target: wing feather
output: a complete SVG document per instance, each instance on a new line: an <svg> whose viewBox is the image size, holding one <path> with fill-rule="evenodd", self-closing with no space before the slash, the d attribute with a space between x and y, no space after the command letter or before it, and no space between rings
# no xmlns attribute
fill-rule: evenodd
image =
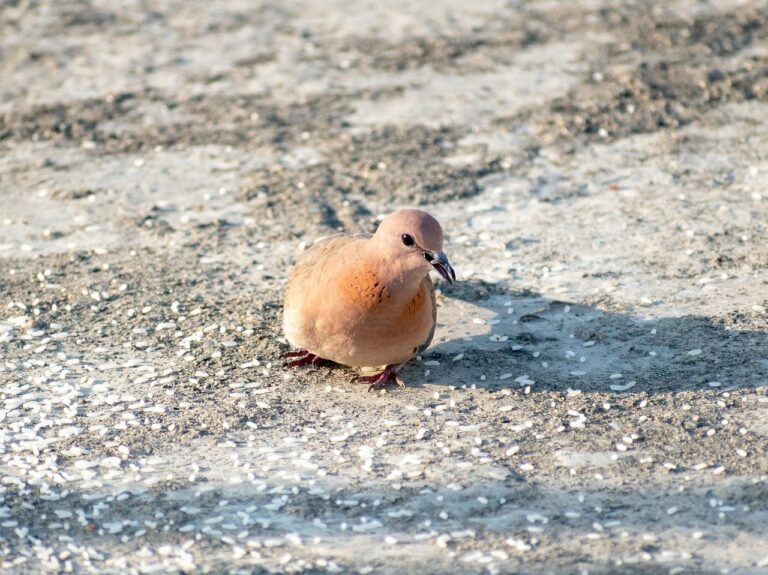
<svg viewBox="0 0 768 575"><path fill-rule="evenodd" d="M432 326L426 340L422 345L418 347L418 353L421 353L429 347L433 339L435 331L437 314L436 297L435 288L430 276L428 274L424 280L424 284L430 296L432 307Z"/></svg>

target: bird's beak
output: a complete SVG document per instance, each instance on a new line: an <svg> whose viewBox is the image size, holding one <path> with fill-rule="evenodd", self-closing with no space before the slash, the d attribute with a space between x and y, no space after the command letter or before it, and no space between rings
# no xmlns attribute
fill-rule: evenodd
<svg viewBox="0 0 768 575"><path fill-rule="evenodd" d="M455 272L448 259L445 253L441 252L433 254L433 258L430 262L436 271L452 286L456 278Z"/></svg>

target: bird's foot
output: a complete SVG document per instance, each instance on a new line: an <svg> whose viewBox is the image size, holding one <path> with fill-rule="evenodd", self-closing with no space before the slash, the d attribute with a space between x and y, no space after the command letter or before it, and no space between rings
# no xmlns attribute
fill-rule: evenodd
<svg viewBox="0 0 768 575"><path fill-rule="evenodd" d="M282 358L285 360L284 367L297 367L306 365L310 365L314 368L325 365L328 365L329 361L303 349L302 350L292 351L282 354Z"/></svg>
<svg viewBox="0 0 768 575"><path fill-rule="evenodd" d="M370 384L368 391L375 390L379 390L385 388L387 384L391 382L400 387L405 387L405 385L401 378L397 374L398 365L388 365L381 373L370 376L358 376L357 381L361 383L366 383Z"/></svg>

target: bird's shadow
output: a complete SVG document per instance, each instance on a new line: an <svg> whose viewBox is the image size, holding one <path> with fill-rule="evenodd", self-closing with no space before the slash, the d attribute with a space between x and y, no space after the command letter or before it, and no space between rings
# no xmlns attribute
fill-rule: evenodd
<svg viewBox="0 0 768 575"><path fill-rule="evenodd" d="M405 365L400 372L411 388L429 384L451 386L476 386L490 389L514 387L527 388L530 393L541 391L583 392L644 392L649 394L699 389L722 389L758 387L768 384L768 360L764 357L768 344L768 333L761 331L737 330L706 317L690 315L649 319L627 313L616 313L577 303L555 300L534 292L514 291L480 281L467 280L448 288L439 299L438 325L432 346L420 357Z"/></svg>

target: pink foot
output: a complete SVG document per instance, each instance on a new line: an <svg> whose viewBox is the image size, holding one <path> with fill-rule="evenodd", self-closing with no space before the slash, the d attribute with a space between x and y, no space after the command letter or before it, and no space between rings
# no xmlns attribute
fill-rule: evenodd
<svg viewBox="0 0 768 575"><path fill-rule="evenodd" d="M382 389L390 382L394 383L400 387L405 387L404 383L397 374L397 369L400 365L388 365L381 373L370 376L358 376L357 381L361 383L369 383L370 385L368 391Z"/></svg>
<svg viewBox="0 0 768 575"><path fill-rule="evenodd" d="M297 367L306 365L310 365L314 368L328 364L328 360L315 355L306 350L296 350L298 351L293 351L282 354L282 359L291 360L284 363L284 367Z"/></svg>

